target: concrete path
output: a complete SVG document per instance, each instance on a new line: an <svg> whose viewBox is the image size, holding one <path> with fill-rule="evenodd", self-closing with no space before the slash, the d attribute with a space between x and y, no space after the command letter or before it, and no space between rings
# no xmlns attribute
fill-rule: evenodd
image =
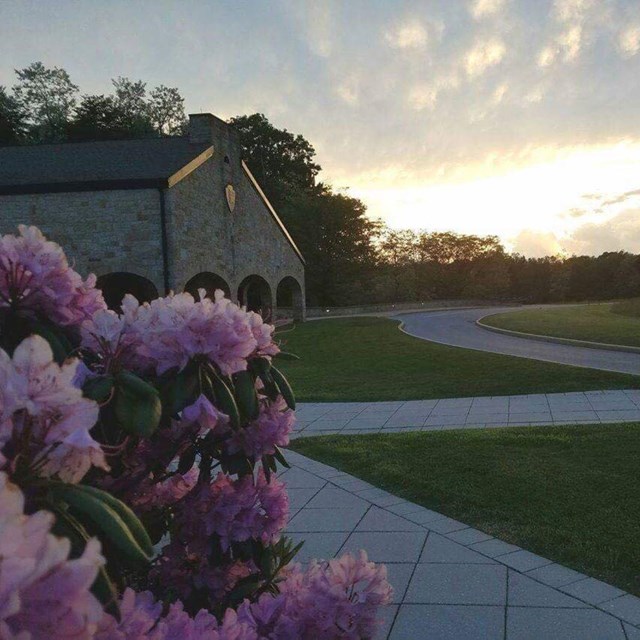
<svg viewBox="0 0 640 640"><path fill-rule="evenodd" d="M296 434L306 436L333 433L353 433L390 432L408 430L433 430L511 426L530 426L640 421L640 390L614 390L554 394L522 395L414 401L380 402L303 403L298 404Z"/></svg>
<svg viewBox="0 0 640 640"><path fill-rule="evenodd" d="M287 483L291 506L291 517L287 530L293 539L306 541L298 557L303 563L313 558L329 558L347 551L366 549L371 560L385 563L395 592L394 604L384 609L385 624L377 637L401 640L640 640L640 599L621 590L495 538L448 517L404 500L340 471L290 451L286 457L293 466L280 477Z"/></svg>
<svg viewBox="0 0 640 640"><path fill-rule="evenodd" d="M580 366L616 372L640 375L640 354L563 345L498 334L476 326L475 321L488 314L515 311L519 308L495 307L425 313L401 314L394 316L403 322L404 329L408 334L434 342L455 346L564 364Z"/></svg>

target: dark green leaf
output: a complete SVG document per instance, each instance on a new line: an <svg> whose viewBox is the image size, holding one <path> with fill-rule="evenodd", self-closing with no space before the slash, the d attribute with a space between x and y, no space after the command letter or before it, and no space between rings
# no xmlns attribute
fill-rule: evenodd
<svg viewBox="0 0 640 640"><path fill-rule="evenodd" d="M115 400L115 412L118 422L125 431L141 436L148 437L157 427L160 421L162 412L162 406L158 392L153 386L129 372L123 371L117 376L117 388Z"/></svg>
<svg viewBox="0 0 640 640"><path fill-rule="evenodd" d="M257 393L255 387L255 381L252 375L249 371L241 371L233 375L233 380L235 388L235 395L240 413L244 420L253 420L258 417L259 409L259 405Z"/></svg>
<svg viewBox="0 0 640 640"><path fill-rule="evenodd" d="M88 398L102 404L108 400L114 387L114 380L112 376L108 375L106 376L102 376L89 378L82 387L83 395Z"/></svg>
<svg viewBox="0 0 640 640"><path fill-rule="evenodd" d="M296 405L293 392L288 382L282 373L274 366L272 366L270 372L273 379L289 408L294 410Z"/></svg>

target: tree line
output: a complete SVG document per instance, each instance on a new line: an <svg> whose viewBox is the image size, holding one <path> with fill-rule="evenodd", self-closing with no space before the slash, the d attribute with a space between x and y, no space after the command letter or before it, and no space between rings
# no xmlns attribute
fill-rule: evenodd
<svg viewBox="0 0 640 640"><path fill-rule="evenodd" d="M534 303L597 300L640 296L640 256L620 251L591 256L528 258L507 252L497 237L440 232L389 229L380 221L368 218L365 203L322 181L314 147L305 137L274 126L262 113L232 117L229 122L239 131L247 164L283 220L306 259L307 298L310 305L334 305L408 302L460 298L509 300ZM12 88L0 87L0 145L117 139L182 135L186 132L185 102L178 89L162 85L148 90L145 82L122 77L113 79L111 94L82 94L64 69L36 62L16 72L17 81Z"/></svg>

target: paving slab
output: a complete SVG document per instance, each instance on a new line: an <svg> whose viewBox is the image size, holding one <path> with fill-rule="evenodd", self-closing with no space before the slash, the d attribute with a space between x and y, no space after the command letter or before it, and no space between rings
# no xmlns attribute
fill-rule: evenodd
<svg viewBox="0 0 640 640"><path fill-rule="evenodd" d="M380 640L401 639L508 640L640 640L640 599L623 591L484 533L463 523L369 485L343 472L293 452L286 453L293 468L281 474L282 479L290 482L291 514L287 535L305 544L296 559L304 564L314 558L327 559L346 552L367 551L371 561L386 563L390 582L395 587L394 604L381 612L383 623L377 636Z"/></svg>
<svg viewBox="0 0 640 640"><path fill-rule="evenodd" d="M495 605L504 606L506 602L506 581L507 569L503 566L498 565L466 564L418 564L410 582L404 601L408 603L443 604L458 604Z"/></svg>
<svg viewBox="0 0 640 640"><path fill-rule="evenodd" d="M556 589L540 583L524 575L510 569L508 584L508 601L510 606L543 607L566 608L589 608L588 604L560 592Z"/></svg>
<svg viewBox="0 0 640 640"><path fill-rule="evenodd" d="M494 560L471 549L465 546L452 541L436 533L430 532L419 560L420 563L446 563L450 564L454 563L463 564L495 564Z"/></svg>
<svg viewBox="0 0 640 640"><path fill-rule="evenodd" d="M561 586L561 590L565 592L592 604L597 605L614 599L624 595L624 591L601 581L589 577L579 581L577 581L567 585Z"/></svg>
<svg viewBox="0 0 640 640"><path fill-rule="evenodd" d="M390 640L504 640L504 611L502 607L486 606L419 605L403 604L400 608L390 635Z"/></svg>
<svg viewBox="0 0 640 640"><path fill-rule="evenodd" d="M369 532L358 531L351 534L340 551L345 552L357 552L361 549L366 550L371 561L378 562L395 562L400 563L407 562L416 563L420 556L427 535L427 531L419 532Z"/></svg>
<svg viewBox="0 0 640 640"><path fill-rule="evenodd" d="M509 607L507 613L507 640L626 640L624 632L620 621L600 611L593 609L527 608Z"/></svg>

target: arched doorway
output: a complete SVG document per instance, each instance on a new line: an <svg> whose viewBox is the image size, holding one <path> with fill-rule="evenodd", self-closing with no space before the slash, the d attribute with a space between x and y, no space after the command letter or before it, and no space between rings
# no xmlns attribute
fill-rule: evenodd
<svg viewBox="0 0 640 640"><path fill-rule="evenodd" d="M122 300L126 294L132 294L140 303L149 302L157 298L158 294L157 288L151 281L144 277L133 273L125 272L113 272L101 276L97 278L96 286L101 289L108 308L120 312Z"/></svg>
<svg viewBox="0 0 640 640"><path fill-rule="evenodd" d="M217 274L210 272L201 272L190 279L184 287L184 291L190 293L197 301L199 289L205 289L208 297L213 299L215 291L219 289L223 291L226 297L229 298L231 293L230 288L225 279Z"/></svg>
<svg viewBox="0 0 640 640"><path fill-rule="evenodd" d="M238 301L250 311L254 311L261 314L265 320L271 320L273 302L271 289L267 281L260 276L254 274L247 277L241 282L238 288Z"/></svg>
<svg viewBox="0 0 640 640"><path fill-rule="evenodd" d="M286 320L291 318L295 321L304 321L304 310L302 288L298 281L291 276L285 276L279 283L277 287L276 298L276 306L278 316Z"/></svg>

